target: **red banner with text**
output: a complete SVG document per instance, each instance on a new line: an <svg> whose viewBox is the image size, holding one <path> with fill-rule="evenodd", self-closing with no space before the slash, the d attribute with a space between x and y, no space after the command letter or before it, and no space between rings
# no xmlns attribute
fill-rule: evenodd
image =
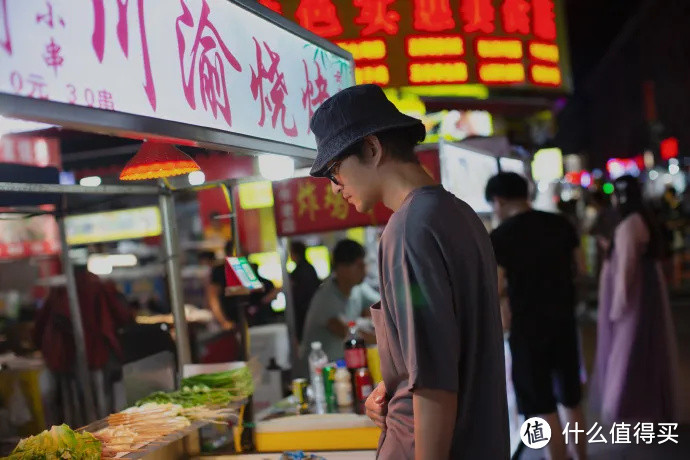
<svg viewBox="0 0 690 460"><path fill-rule="evenodd" d="M329 180L321 178L301 177L273 183L274 209L278 236L290 236L333 231L357 227L386 225L392 213L380 203L371 211L365 214L360 213L343 199L341 195L334 194ZM440 170L438 153L435 149L418 153L421 164L435 180L440 181Z"/></svg>

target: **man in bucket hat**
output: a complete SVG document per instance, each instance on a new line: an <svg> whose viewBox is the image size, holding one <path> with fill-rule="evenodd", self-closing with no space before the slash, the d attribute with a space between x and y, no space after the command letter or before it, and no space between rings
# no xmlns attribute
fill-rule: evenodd
<svg viewBox="0 0 690 460"><path fill-rule="evenodd" d="M382 460L416 459L426 460L478 458L503 459L510 457L503 345L495 262L491 243L483 224L469 206L435 183L417 161L413 147L425 138L425 129L420 121L400 113L376 85L360 85L343 90L325 101L311 119L311 128L317 139L317 156L311 170L313 176L330 178L335 193L339 193L360 212L368 212L379 200L394 212L381 238L379 257L381 301L370 309L375 324L383 380L366 401L367 414L382 430L378 458Z"/></svg>

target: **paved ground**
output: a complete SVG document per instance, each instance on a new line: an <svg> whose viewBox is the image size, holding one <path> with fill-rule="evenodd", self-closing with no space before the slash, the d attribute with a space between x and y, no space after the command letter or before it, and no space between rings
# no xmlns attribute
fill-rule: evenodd
<svg viewBox="0 0 690 460"><path fill-rule="evenodd" d="M672 294L672 305L678 342L680 365L680 376L681 414L677 445L668 443L662 445L654 444L649 446L643 445L630 445L592 444L588 446L589 458L595 460L685 460L690 459L690 294L677 292ZM583 321L581 327L583 343L583 352L588 372L590 375L596 346L596 323L592 321ZM522 460L542 459L546 457L543 452L524 449L519 457ZM596 420L588 416L589 427Z"/></svg>

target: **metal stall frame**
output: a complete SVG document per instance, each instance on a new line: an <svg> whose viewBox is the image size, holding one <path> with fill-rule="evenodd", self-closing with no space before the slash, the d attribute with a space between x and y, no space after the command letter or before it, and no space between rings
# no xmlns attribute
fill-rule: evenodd
<svg viewBox="0 0 690 460"><path fill-rule="evenodd" d="M164 258L171 306L176 334L176 343L178 378L181 373L184 365L191 363L191 352L182 291L180 268L180 253L175 221L174 194L191 192L223 185L233 187L236 180L213 182L199 186L194 186L174 189L165 181L160 181L158 186L148 185L107 185L96 187L76 185L44 184L0 182L0 193L5 192L32 194L55 194L62 195L62 208L52 213L56 216L60 237L60 252L69 304L70 317L74 333L76 361L76 373L84 392L86 417L93 420L97 420L94 393L90 383L84 332L74 270L70 258L64 219L66 215L65 195L158 195L163 237Z"/></svg>

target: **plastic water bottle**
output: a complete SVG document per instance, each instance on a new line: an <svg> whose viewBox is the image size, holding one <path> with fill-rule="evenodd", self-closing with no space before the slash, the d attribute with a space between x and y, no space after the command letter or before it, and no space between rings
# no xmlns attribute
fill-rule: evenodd
<svg viewBox="0 0 690 460"><path fill-rule="evenodd" d="M326 405L325 390L322 374L322 368L328 364L328 358L325 352L323 351L321 342L311 342L311 352L308 357L312 390L313 392L317 413L324 413Z"/></svg>

